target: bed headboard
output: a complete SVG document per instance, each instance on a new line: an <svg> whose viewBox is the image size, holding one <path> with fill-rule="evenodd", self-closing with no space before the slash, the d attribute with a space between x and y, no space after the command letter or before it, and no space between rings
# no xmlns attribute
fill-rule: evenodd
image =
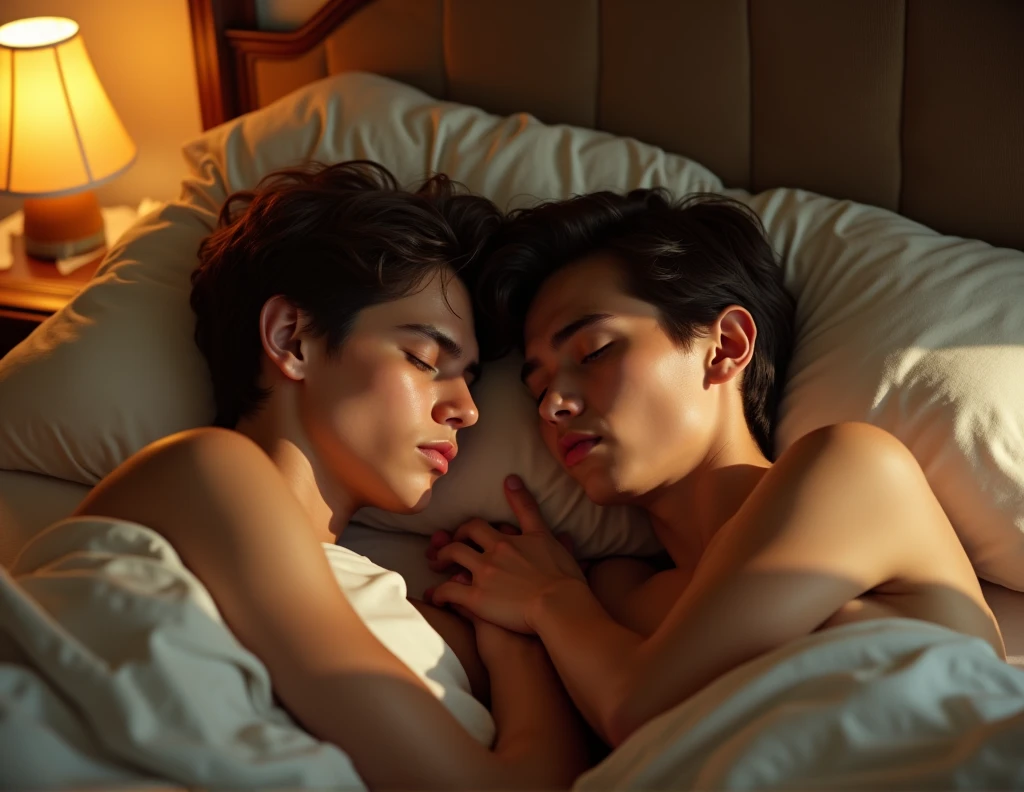
<svg viewBox="0 0 1024 792"><path fill-rule="evenodd" d="M1024 2L1013 0L641 0L330 0L301 28L283 33L256 29L256 0L190 0L203 121L207 128L267 104L308 82L347 70L373 71L412 84L439 98L475 105L500 114L526 110L546 123L567 123L631 136L690 157L713 169L727 185L757 191L776 186L798 187L892 209L943 232L1024 249Z"/></svg>

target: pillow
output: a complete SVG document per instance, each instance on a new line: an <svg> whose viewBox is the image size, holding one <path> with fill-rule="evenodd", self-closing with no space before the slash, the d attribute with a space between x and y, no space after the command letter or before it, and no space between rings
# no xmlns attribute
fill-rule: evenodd
<svg viewBox="0 0 1024 792"><path fill-rule="evenodd" d="M749 199L750 206L762 216L775 247L785 261L786 284L797 300L797 340L779 416L777 446L783 450L812 429L846 420L865 420L894 434L914 453L979 574L990 581L1024 591L1024 253L942 235L890 211L793 190L773 190Z"/></svg>
<svg viewBox="0 0 1024 792"><path fill-rule="evenodd" d="M48 476L16 471L0 471L0 567L8 567L28 541L51 524L70 515L89 492L88 486Z"/></svg>
<svg viewBox="0 0 1024 792"><path fill-rule="evenodd" d="M184 148L190 171L179 202L144 220L107 258L98 280L0 364L0 466L94 482L137 448L171 431L208 422L212 415L210 388L202 360L192 343L186 288L199 240L229 191L251 186L269 171L311 158L332 161L361 157L380 160L406 182L440 170L507 207L599 189L662 185L679 195L698 190L722 191L720 180L698 164L638 142L588 130L542 124L523 114L502 118L442 101L380 77L350 73L309 85L269 107L212 130ZM875 421L903 439L920 460L982 576L1024 591L1024 565L999 560L1024 554L1024 400L1010 378L1024 341L1021 312L1012 289L1024 275L1023 254L941 236L892 213L787 189L756 196L733 192L761 213L785 265L787 284L797 297L798 336L787 390L781 406L780 449L814 427L841 420ZM489 368L480 384L481 425L465 435L459 457L424 513L411 517L361 511L357 519L377 527L428 533L478 514L490 519L509 519L500 483L505 472L515 469L541 497L541 507L554 529L570 532L585 557L656 549L647 521L631 510L595 508L545 454L511 360Z"/></svg>
<svg viewBox="0 0 1024 792"><path fill-rule="evenodd" d="M315 83L265 109L212 130L183 150L189 167L180 200L143 219L111 250L96 279L69 304L0 363L0 468L33 471L92 485L141 447L172 432L209 423L213 417L212 390L204 362L192 339L193 319L186 296L199 242L214 227L220 206L231 191L252 187L270 171L312 159L328 162L364 157L382 162L404 182L414 182L435 171L445 171L504 205L601 187L616 187L639 179L665 181L682 190L720 189L719 180L699 165L642 144L591 131L541 125L526 115L500 118L472 108L438 102L416 90L373 75L349 74ZM472 516L511 520L500 483L514 469L539 496L541 508L554 529L571 534L583 556L655 552L659 549L645 515L631 508L596 508L547 455L534 431L508 433L499 415L523 411L524 398L517 375L503 379L486 374L481 384L488 396L479 403L484 421L461 439L462 449L450 473L480 496L469 499L449 482L420 521L364 518L397 529L430 533L436 526L452 527ZM466 442L479 450L466 454Z"/></svg>
<svg viewBox="0 0 1024 792"><path fill-rule="evenodd" d="M0 361L0 468L33 472L93 485L138 449L168 434L209 423L213 413L213 396L206 365L192 338L194 320L189 303L189 274L196 264L199 244L215 225L216 214L173 202L140 220L115 243L92 280L67 306L46 321Z"/></svg>

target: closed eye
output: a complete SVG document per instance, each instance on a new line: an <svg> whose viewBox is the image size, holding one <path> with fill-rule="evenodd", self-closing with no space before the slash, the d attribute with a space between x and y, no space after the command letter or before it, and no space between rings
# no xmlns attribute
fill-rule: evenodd
<svg viewBox="0 0 1024 792"><path fill-rule="evenodd" d="M423 361L411 353L405 352L407 359L414 365L421 370L427 372L436 373L436 369Z"/></svg>
<svg viewBox="0 0 1024 792"><path fill-rule="evenodd" d="M589 354L583 357L581 362L585 364L600 357L614 342L609 342L609 343Z"/></svg>
<svg viewBox="0 0 1024 792"><path fill-rule="evenodd" d="M582 358L581 362L584 364L591 362L599 357L612 346L614 342L609 342L609 343ZM536 405L539 407L546 395L547 389L544 389L538 396L536 400Z"/></svg>

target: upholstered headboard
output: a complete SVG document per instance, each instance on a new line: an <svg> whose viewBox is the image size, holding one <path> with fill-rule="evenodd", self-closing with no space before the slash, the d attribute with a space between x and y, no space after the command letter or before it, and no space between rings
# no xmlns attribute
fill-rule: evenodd
<svg viewBox="0 0 1024 792"><path fill-rule="evenodd" d="M497 113L528 112L545 122L574 124L637 138L690 157L713 169L728 185L754 191L788 185L892 209L944 232L1024 249L1024 2L1013 0L543 0L329 0L302 28L287 32L256 31L255 0L190 0L204 123L208 127L267 104L306 83L346 70L372 71L412 84L439 98L475 105Z"/></svg>

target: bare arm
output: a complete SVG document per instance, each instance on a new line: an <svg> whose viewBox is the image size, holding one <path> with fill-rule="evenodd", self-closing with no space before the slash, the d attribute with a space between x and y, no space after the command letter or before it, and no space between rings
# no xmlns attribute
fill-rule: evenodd
<svg viewBox="0 0 1024 792"><path fill-rule="evenodd" d="M454 653L465 671L474 697L483 703L489 705L490 699L490 687L488 671L484 665L476 646L475 632L471 623L453 612L433 605L415 598L409 598L409 602L414 606Z"/></svg>
<svg viewBox="0 0 1024 792"><path fill-rule="evenodd" d="M688 588L650 639L615 623L580 579L564 573L555 542L519 504L524 537L508 537L491 551L478 555L466 547L445 554L473 573L472 591L462 591L449 584L442 596L498 620L505 619L540 636L582 714L613 744L618 744L645 722L692 695L730 669L816 629L847 602L913 568L923 569L922 558L944 516L913 457L898 441L868 426L849 425L813 433L792 447L767 474L757 490L709 546Z"/></svg>
<svg viewBox="0 0 1024 792"><path fill-rule="evenodd" d="M410 601L442 636L459 658L467 672L474 694L490 708L495 721L497 735L494 751L506 760L534 768L538 776L547 778L549 787L567 788L589 765L586 728L553 667L541 642L534 637L513 633L486 623L473 623L453 612L416 600Z"/></svg>
<svg viewBox="0 0 1024 792"><path fill-rule="evenodd" d="M647 637L653 634L682 594L691 577L682 570L674 568L660 571L652 564L640 559L628 557L614 557L596 563L588 573L587 578L591 591L604 610L618 623L641 636Z"/></svg>
<svg viewBox="0 0 1024 792"><path fill-rule="evenodd" d="M76 512L137 521L162 533L209 590L233 632L267 666L276 692L294 716L313 734L344 749L370 788L463 788L552 786L557 780L542 776L544 769L520 765L514 754L492 753L475 741L423 685L422 681L373 637L336 584L312 524L272 463L256 445L238 433L218 430L202 430L172 437L146 449L108 477L86 499ZM328 622L339 629L321 629Z"/></svg>
<svg viewBox="0 0 1024 792"><path fill-rule="evenodd" d="M533 767L540 776L550 779L548 784L568 788L576 778L589 767L586 727L568 695L541 642L536 637L520 635L486 623L478 623L482 653L490 674L491 707L498 731L495 752L516 765ZM485 629L493 634L484 635Z"/></svg>

